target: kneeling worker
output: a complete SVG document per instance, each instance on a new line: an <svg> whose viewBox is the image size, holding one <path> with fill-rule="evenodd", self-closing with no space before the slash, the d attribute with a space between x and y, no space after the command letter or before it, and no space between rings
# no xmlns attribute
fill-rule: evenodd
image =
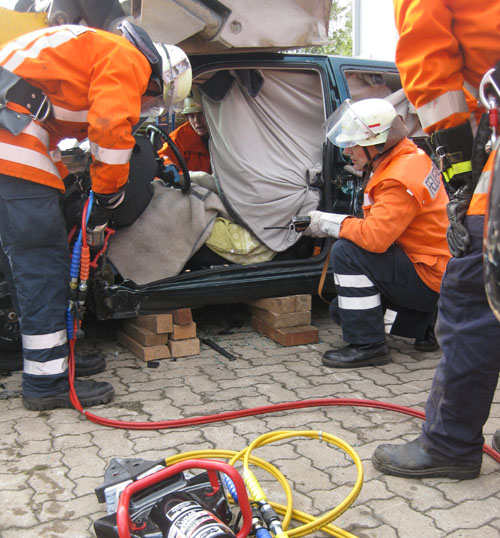
<svg viewBox="0 0 500 538"><path fill-rule="evenodd" d="M327 351L323 358L323 365L339 368L384 364L390 361L385 332L422 340L433 326L442 276L450 256L446 240L447 219L446 210L447 197L437 169L428 156L406 137L407 129L391 104L383 99L367 99L359 102L346 101L325 123L327 137L334 144L344 149L344 154L350 157L355 170L363 172L364 200L363 204L364 218L357 218L347 215L314 211L310 213L311 223L306 233L313 236L338 238L331 251L331 260L337 293L337 312L347 347ZM397 314L387 320L389 312Z"/></svg>

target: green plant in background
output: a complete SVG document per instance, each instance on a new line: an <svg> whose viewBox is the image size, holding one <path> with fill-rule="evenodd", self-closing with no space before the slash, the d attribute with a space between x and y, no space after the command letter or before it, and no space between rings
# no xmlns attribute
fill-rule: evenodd
<svg viewBox="0 0 500 538"><path fill-rule="evenodd" d="M326 45L318 46L306 47L294 50L289 52L296 52L316 54L322 54L346 56L352 56L352 4L351 0L333 0L330 14L329 31L329 40Z"/></svg>

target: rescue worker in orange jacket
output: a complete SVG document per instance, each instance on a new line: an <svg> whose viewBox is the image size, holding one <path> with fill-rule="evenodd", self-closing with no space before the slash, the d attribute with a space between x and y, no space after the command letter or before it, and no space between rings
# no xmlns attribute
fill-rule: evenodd
<svg viewBox="0 0 500 538"><path fill-rule="evenodd" d="M485 147L495 150L498 143L491 134L487 115L482 118L474 139L471 123L476 125L476 116L470 114L467 104L467 93L477 98L482 77L500 61L500 3L481 0L471 3L464 0L394 0L396 26L399 32L396 59L406 94L415 105L424 128L430 135L436 154L441 160L442 175L450 200L447 207L449 222L447 238L453 256L446 269L441 289L436 332L443 354L436 370L426 406L426 418L419 437L405 444L378 446L372 457L373 465L384 473L411 478L442 477L469 479L479 475L482 461L483 427L488 417L499 374L500 324L490 309L485 291L483 271L483 232L489 174L488 166L481 175L487 155ZM500 430L494 434L493 446L500 450Z"/></svg>
<svg viewBox="0 0 500 538"><path fill-rule="evenodd" d="M337 295L332 314L337 315L348 347L327 351L323 357L323 365L339 368L384 364L390 361L385 332L424 340L432 328L442 275L450 256L446 243L446 195L437 170L428 156L406 137L407 129L391 104L383 99L367 99L357 102L347 101L326 121L326 132L330 141L344 149L344 154L350 157L355 170L364 172L364 218L314 211L310 213L311 221L308 234L318 237L327 236L340 239L333 244L331 256Z"/></svg>
<svg viewBox="0 0 500 538"><path fill-rule="evenodd" d="M38 410L70 406L68 378L68 348L65 313L68 302L69 256L66 228L59 205L65 172L57 145L64 138L89 139L92 158L90 173L95 199L88 221L89 234L102 230L123 199L128 176L128 162L135 144L132 132L141 117L161 114L165 107L184 98L191 87L191 69L188 58L180 48L153 43L145 31L125 21L119 35L82 26L70 25L41 29L12 40L0 48L0 101L4 106L0 110L0 239L2 264L20 322L24 361L22 394L25 407ZM107 402L113 397L113 388L109 383L75 380L76 393L84 407ZM76 375L96 373L106 367L102 358L92 358L76 362Z"/></svg>
<svg viewBox="0 0 500 538"><path fill-rule="evenodd" d="M188 170L193 171L201 171L211 174L211 168L210 156L208 148L209 132L202 107L201 94L199 89L193 88L190 94L184 101L184 107L182 113L187 116L188 121L182 124L169 135L170 137L185 159ZM180 169L180 165L174 153L166 143L158 152L165 160L165 164L173 163Z"/></svg>

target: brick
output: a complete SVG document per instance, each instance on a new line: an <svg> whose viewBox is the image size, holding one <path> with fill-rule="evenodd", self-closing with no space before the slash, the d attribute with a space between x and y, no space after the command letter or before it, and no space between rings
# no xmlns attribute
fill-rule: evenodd
<svg viewBox="0 0 500 538"><path fill-rule="evenodd" d="M127 321L125 321L123 325L123 331L135 340L144 346L163 345L167 344L168 340L168 333L156 333Z"/></svg>
<svg viewBox="0 0 500 538"><path fill-rule="evenodd" d="M172 311L173 323L179 325L187 325L193 322L192 313L191 308L185 308L183 309L179 309Z"/></svg>
<svg viewBox="0 0 500 538"><path fill-rule="evenodd" d="M192 338L196 337L196 322L192 322L189 324L183 325L173 324L173 331L169 337L174 340L179 340Z"/></svg>
<svg viewBox="0 0 500 538"><path fill-rule="evenodd" d="M277 313L252 306L250 308L252 314L272 327L278 328L298 326L311 324L311 311L305 312Z"/></svg>
<svg viewBox="0 0 500 538"><path fill-rule="evenodd" d="M196 355L200 354L200 342L199 338L188 338L190 339L178 340L169 340L168 345L172 357L180 357Z"/></svg>
<svg viewBox="0 0 500 538"><path fill-rule="evenodd" d="M166 314L148 315L144 315L136 317L131 319L130 322L136 325L147 329L155 333L168 333L172 332L173 328L173 317L171 313Z"/></svg>
<svg viewBox="0 0 500 538"><path fill-rule="evenodd" d="M122 331L118 329L117 334L117 341L123 346L130 351L137 357L145 361L148 361L172 357L171 356L170 348L166 345L162 345L144 346Z"/></svg>
<svg viewBox="0 0 500 538"><path fill-rule="evenodd" d="M312 307L312 299L311 295L297 295L296 297L295 295L296 305L296 312L304 312L311 311Z"/></svg>
<svg viewBox="0 0 500 538"><path fill-rule="evenodd" d="M311 325L282 328L275 328L271 327L261 320L252 315L251 321L251 325L254 329L275 341L283 346L287 347L313 343L319 342L319 332L317 328Z"/></svg>
<svg viewBox="0 0 500 538"><path fill-rule="evenodd" d="M247 302L248 305L273 312L278 313L290 313L295 312L296 307L296 303L295 296L286 296L284 297L280 297L268 298L253 300Z"/></svg>

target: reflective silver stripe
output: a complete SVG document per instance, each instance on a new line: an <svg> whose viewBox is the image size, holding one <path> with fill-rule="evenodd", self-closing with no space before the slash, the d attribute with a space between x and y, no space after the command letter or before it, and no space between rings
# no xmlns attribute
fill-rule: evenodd
<svg viewBox="0 0 500 538"><path fill-rule="evenodd" d="M468 108L464 92L460 90L455 91L451 91L444 94L417 109L418 114L421 124L424 129L440 120L444 119L454 113L468 112Z"/></svg>
<svg viewBox="0 0 500 538"><path fill-rule="evenodd" d="M33 150L0 142L0 159L1 159L37 168L44 171L52 174L56 176L60 179L60 175L57 168L48 156Z"/></svg>
<svg viewBox="0 0 500 538"><path fill-rule="evenodd" d="M364 275L346 275L334 273L334 278L335 284L344 287L362 288L366 287L370 287L374 286L373 282L369 278Z"/></svg>
<svg viewBox="0 0 500 538"><path fill-rule="evenodd" d="M22 334L22 345L24 349L37 350L49 349L67 343L67 336L66 329L64 329L53 333L37 335L30 335Z"/></svg>
<svg viewBox="0 0 500 538"><path fill-rule="evenodd" d="M466 90L475 98L478 99L479 97L479 92L478 88L475 87L469 83L465 81L463 85Z"/></svg>
<svg viewBox="0 0 500 538"><path fill-rule="evenodd" d="M113 165L126 164L129 162L132 152L133 148L127 149L110 149L104 148L95 143L90 142L90 147L92 156L97 160L106 164Z"/></svg>
<svg viewBox="0 0 500 538"><path fill-rule="evenodd" d="M24 359L23 366L23 373L33 375L55 375L63 373L67 370L68 366L68 357L65 358L53 360L46 362L42 362L32 361Z"/></svg>
<svg viewBox="0 0 500 538"><path fill-rule="evenodd" d="M379 293L375 295L364 297L348 297L338 296L338 302L339 308L347 310L366 310L377 307L381 304L381 298Z"/></svg>
<svg viewBox="0 0 500 538"><path fill-rule="evenodd" d="M373 202L372 201L369 195L370 194L364 193L363 198L363 206L371 206Z"/></svg>
<svg viewBox="0 0 500 538"><path fill-rule="evenodd" d="M394 322L397 316L397 312L387 308L384 314L384 326L385 332L386 334L390 334Z"/></svg>
<svg viewBox="0 0 500 538"><path fill-rule="evenodd" d="M39 125L33 121L32 121L23 129L22 133L24 133L35 137L41 141L48 150L50 137L48 132L43 128Z"/></svg>
<svg viewBox="0 0 500 538"><path fill-rule="evenodd" d="M60 162L62 160L61 153L60 149L58 148L50 152L50 155L53 161L56 163Z"/></svg>
<svg viewBox="0 0 500 538"><path fill-rule="evenodd" d="M490 170L486 170L481 173L481 174L478 182L474 191L475 194L486 193L488 192L489 185L491 176L491 172Z"/></svg>
<svg viewBox="0 0 500 538"><path fill-rule="evenodd" d="M89 30L87 28L74 25L63 27L50 35L50 31L46 28L37 32L39 36L33 42L33 35L27 34L28 39L19 38L3 49L0 54L0 63L7 69L13 72L27 58L36 58L43 49L50 48L56 48L76 37L76 36ZM5 64L1 63L13 52L15 53L11 57Z"/></svg>
<svg viewBox="0 0 500 538"><path fill-rule="evenodd" d="M88 123L88 110L73 111L62 107L53 105L52 109L55 119L61 121L65 121L77 123Z"/></svg>

